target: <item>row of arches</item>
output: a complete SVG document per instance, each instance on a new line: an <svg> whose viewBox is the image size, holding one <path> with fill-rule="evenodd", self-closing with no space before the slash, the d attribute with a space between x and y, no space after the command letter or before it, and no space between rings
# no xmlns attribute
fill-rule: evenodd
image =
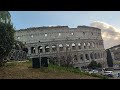
<svg viewBox="0 0 120 90"><path fill-rule="evenodd" d="M68 44L70 43L64 44L54 45L56 44L50 45L38 46L37 48L35 47L31 47L31 54L32 54L36 53L36 48L38 51L37 53L49 52L53 52L62 51L77 50L84 49L92 49L98 47L99 49L98 45L93 42L90 42L86 43L74 43Z"/></svg>
<svg viewBox="0 0 120 90"><path fill-rule="evenodd" d="M92 53L86 54L88 53L84 54L79 54L69 55L71 54L66 55L62 55L58 57L52 56L54 57L49 57L51 58L53 59L51 59L53 63L58 63L59 62L61 64L70 63L68 64L73 63L75 63L73 64L78 63L82 61L87 61L98 60L102 60L105 56L104 57L104 52L99 52L101 53Z"/></svg>

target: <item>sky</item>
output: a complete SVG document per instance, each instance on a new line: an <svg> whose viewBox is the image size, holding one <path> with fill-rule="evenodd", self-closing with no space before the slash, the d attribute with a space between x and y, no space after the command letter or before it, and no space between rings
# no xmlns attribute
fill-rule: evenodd
<svg viewBox="0 0 120 90"><path fill-rule="evenodd" d="M95 27L100 28L102 32L102 36L104 41L104 44L105 48L110 48L112 46L120 44L120 11L10 11L12 22L16 30L32 27L50 26L58 26L56 25L64 26L69 26L71 29L72 27L74 28L81 25L91 26Z"/></svg>

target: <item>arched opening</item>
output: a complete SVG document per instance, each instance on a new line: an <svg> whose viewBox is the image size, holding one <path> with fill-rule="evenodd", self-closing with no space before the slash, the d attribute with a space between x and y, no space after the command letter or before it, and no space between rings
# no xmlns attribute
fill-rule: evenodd
<svg viewBox="0 0 120 90"><path fill-rule="evenodd" d="M60 36L61 36L61 33L57 34Z"/></svg>
<svg viewBox="0 0 120 90"><path fill-rule="evenodd" d="M85 54L86 60L89 60L89 58L88 54Z"/></svg>
<svg viewBox="0 0 120 90"><path fill-rule="evenodd" d="M98 60L100 57L100 53L98 53Z"/></svg>
<svg viewBox="0 0 120 90"><path fill-rule="evenodd" d="M88 41L88 47L89 49L91 45Z"/></svg>
<svg viewBox="0 0 120 90"><path fill-rule="evenodd" d="M50 52L50 48L47 44L45 47L45 52Z"/></svg>
<svg viewBox="0 0 120 90"><path fill-rule="evenodd" d="M85 50L86 48L86 43L83 44L84 48Z"/></svg>
<svg viewBox="0 0 120 90"><path fill-rule="evenodd" d="M77 60L77 55L74 55L74 60L77 61L78 59Z"/></svg>
<svg viewBox="0 0 120 90"><path fill-rule="evenodd" d="M84 59L83 54L80 54L80 60L83 61Z"/></svg>
<svg viewBox="0 0 120 90"><path fill-rule="evenodd" d="M35 47L31 47L31 54L35 54Z"/></svg>
<svg viewBox="0 0 120 90"><path fill-rule="evenodd" d="M94 57L93 59L93 53L90 53L90 57L93 61Z"/></svg>
<svg viewBox="0 0 120 90"><path fill-rule="evenodd" d="M44 47L40 46L38 48L38 53L42 53L43 52L43 48Z"/></svg>
<svg viewBox="0 0 120 90"><path fill-rule="evenodd" d="M97 54L95 52L94 56L96 60L97 58Z"/></svg>
<svg viewBox="0 0 120 90"><path fill-rule="evenodd" d="M83 32L83 37L85 34L85 32Z"/></svg>
<svg viewBox="0 0 120 90"><path fill-rule="evenodd" d="M99 47L99 45L96 41L96 47Z"/></svg>
<svg viewBox="0 0 120 90"><path fill-rule="evenodd" d="M75 50L76 48L75 49L75 45L76 44L72 43L72 50Z"/></svg>
<svg viewBox="0 0 120 90"><path fill-rule="evenodd" d="M52 45L52 51L55 52L57 51L57 46L56 45Z"/></svg>
<svg viewBox="0 0 120 90"><path fill-rule="evenodd" d="M66 44L66 51L70 50L70 45L68 44Z"/></svg>
<svg viewBox="0 0 120 90"><path fill-rule="evenodd" d="M81 49L81 43L78 43L78 49Z"/></svg>
<svg viewBox="0 0 120 90"><path fill-rule="evenodd" d="M27 54L28 52L28 48L23 48L23 52L24 50Z"/></svg>
<svg viewBox="0 0 120 90"><path fill-rule="evenodd" d="M59 51L63 51L63 45L61 44L59 44Z"/></svg>
<svg viewBox="0 0 120 90"><path fill-rule="evenodd" d="M94 48L95 47L95 43L93 41L92 43L92 47Z"/></svg>

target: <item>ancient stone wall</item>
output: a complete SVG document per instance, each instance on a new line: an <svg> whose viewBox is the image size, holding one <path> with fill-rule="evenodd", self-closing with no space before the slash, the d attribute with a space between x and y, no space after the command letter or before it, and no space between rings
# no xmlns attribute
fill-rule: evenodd
<svg viewBox="0 0 120 90"><path fill-rule="evenodd" d="M25 44L28 49L28 56L32 58L36 56L37 57L56 57L59 59L59 63L61 59L62 60L63 57L67 57L67 55L71 55L71 56L73 59L74 67L79 67L84 66L88 64L93 60L94 60L101 63L105 66L107 62L106 59L106 52L105 52L103 40L101 36L101 30L97 28L85 26L79 26L76 28L70 28L66 26L57 26L55 27L45 27L29 28L16 31L15 35L15 39L21 41Z"/></svg>

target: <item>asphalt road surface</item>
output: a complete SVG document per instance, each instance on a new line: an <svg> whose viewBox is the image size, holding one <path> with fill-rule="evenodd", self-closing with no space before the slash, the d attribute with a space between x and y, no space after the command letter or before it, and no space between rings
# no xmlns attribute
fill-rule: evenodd
<svg viewBox="0 0 120 90"><path fill-rule="evenodd" d="M114 79L120 79L120 77L118 77L118 73L120 73L120 70L115 70L113 71Z"/></svg>

